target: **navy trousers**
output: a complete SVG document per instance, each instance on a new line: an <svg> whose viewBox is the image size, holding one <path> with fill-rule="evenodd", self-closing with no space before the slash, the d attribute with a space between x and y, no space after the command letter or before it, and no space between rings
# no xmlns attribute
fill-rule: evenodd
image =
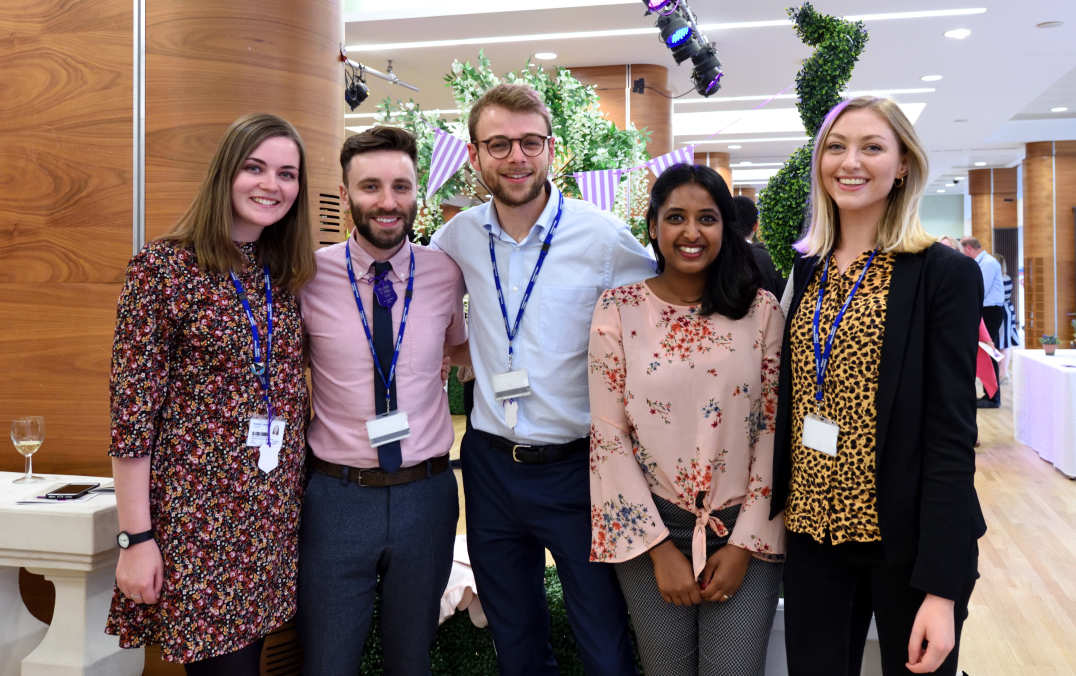
<svg viewBox="0 0 1076 676"><path fill-rule="evenodd" d="M626 607L611 565L589 562L590 536L589 459L585 452L545 465L527 465L514 462L509 454L491 447L486 437L469 428L461 443L461 452L469 554L479 597L490 624L501 674L509 676L559 673L550 643L550 622L544 587L545 548L552 553L564 592L566 611L588 676L636 674L629 636Z"/></svg>
<svg viewBox="0 0 1076 676"><path fill-rule="evenodd" d="M314 472L304 497L300 538L298 626L304 648L303 674L323 676L355 676L359 671L364 643L370 627L375 594L380 585L382 646L386 674L428 675L430 671L429 649L437 632L440 601L450 574L459 507L456 478L451 470L426 479L392 487L366 487Z"/></svg>

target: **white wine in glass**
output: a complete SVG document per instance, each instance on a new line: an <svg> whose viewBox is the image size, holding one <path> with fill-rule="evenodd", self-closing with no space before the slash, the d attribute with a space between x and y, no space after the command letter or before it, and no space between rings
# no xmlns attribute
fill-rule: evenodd
<svg viewBox="0 0 1076 676"><path fill-rule="evenodd" d="M32 482L44 479L44 477L32 475L32 454L38 450L44 441L45 429L44 418L40 416L28 416L17 418L12 422L10 435L17 452L25 457L25 475L14 480L13 483L21 483Z"/></svg>

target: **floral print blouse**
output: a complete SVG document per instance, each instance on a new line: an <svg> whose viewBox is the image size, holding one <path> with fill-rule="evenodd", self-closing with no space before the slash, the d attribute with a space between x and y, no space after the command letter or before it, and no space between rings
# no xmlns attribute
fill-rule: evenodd
<svg viewBox="0 0 1076 676"><path fill-rule="evenodd" d="M769 519L777 381L783 317L777 302L768 291L760 290L747 315L735 321L716 313L700 317L698 306L673 305L658 298L643 282L604 291L592 318L588 360L590 400L592 418L590 464L592 538L591 561L621 562L642 554L669 535L652 498L654 494L696 515L691 559L696 577L705 565L705 528L724 538L730 531L710 512L734 505L742 506L728 542L752 552L759 558L778 561L784 554L784 519Z"/></svg>

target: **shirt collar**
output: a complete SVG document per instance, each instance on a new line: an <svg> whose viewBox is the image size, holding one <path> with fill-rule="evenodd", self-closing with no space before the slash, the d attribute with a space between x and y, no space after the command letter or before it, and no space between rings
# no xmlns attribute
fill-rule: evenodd
<svg viewBox="0 0 1076 676"><path fill-rule="evenodd" d="M365 279L371 276L373 271L374 258L360 245L353 235L350 249L353 266L357 275ZM399 250L388 259L392 266L390 276L399 281L405 280L409 269L409 262L412 244L406 238Z"/></svg>
<svg viewBox="0 0 1076 676"><path fill-rule="evenodd" d="M549 192L547 203L523 242L544 237L545 233L551 226L556 215L559 198L561 193L551 180L547 179L546 186ZM500 224L492 198L486 205L487 213L485 229L499 239L515 242L513 238L505 234Z"/></svg>
<svg viewBox="0 0 1076 676"><path fill-rule="evenodd" d="M976 256L974 260L980 264L983 260L986 254L986 250L981 250Z"/></svg>

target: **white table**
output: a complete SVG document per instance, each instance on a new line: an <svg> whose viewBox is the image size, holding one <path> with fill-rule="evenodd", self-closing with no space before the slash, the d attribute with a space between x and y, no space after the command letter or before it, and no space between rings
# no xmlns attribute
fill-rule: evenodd
<svg viewBox="0 0 1076 676"><path fill-rule="evenodd" d="M1076 350L1057 350L1054 356L1046 356L1042 350L1013 349L1013 423L1015 440L1032 448L1045 460L1051 463L1066 476L1076 479Z"/></svg>
<svg viewBox="0 0 1076 676"><path fill-rule="evenodd" d="M93 481L110 484L110 478L46 475L49 481L13 485L20 473L0 472L0 587L0 674L28 676L133 676L143 673L144 655L143 649L119 649L117 637L104 634L106 616L113 590L115 564L119 553L114 540L118 527L114 495L100 494L88 500L25 505L15 504L15 500L40 495L46 489L66 482ZM52 622L48 626L29 615L21 600L18 585L18 567L43 576L55 585L56 599Z"/></svg>

